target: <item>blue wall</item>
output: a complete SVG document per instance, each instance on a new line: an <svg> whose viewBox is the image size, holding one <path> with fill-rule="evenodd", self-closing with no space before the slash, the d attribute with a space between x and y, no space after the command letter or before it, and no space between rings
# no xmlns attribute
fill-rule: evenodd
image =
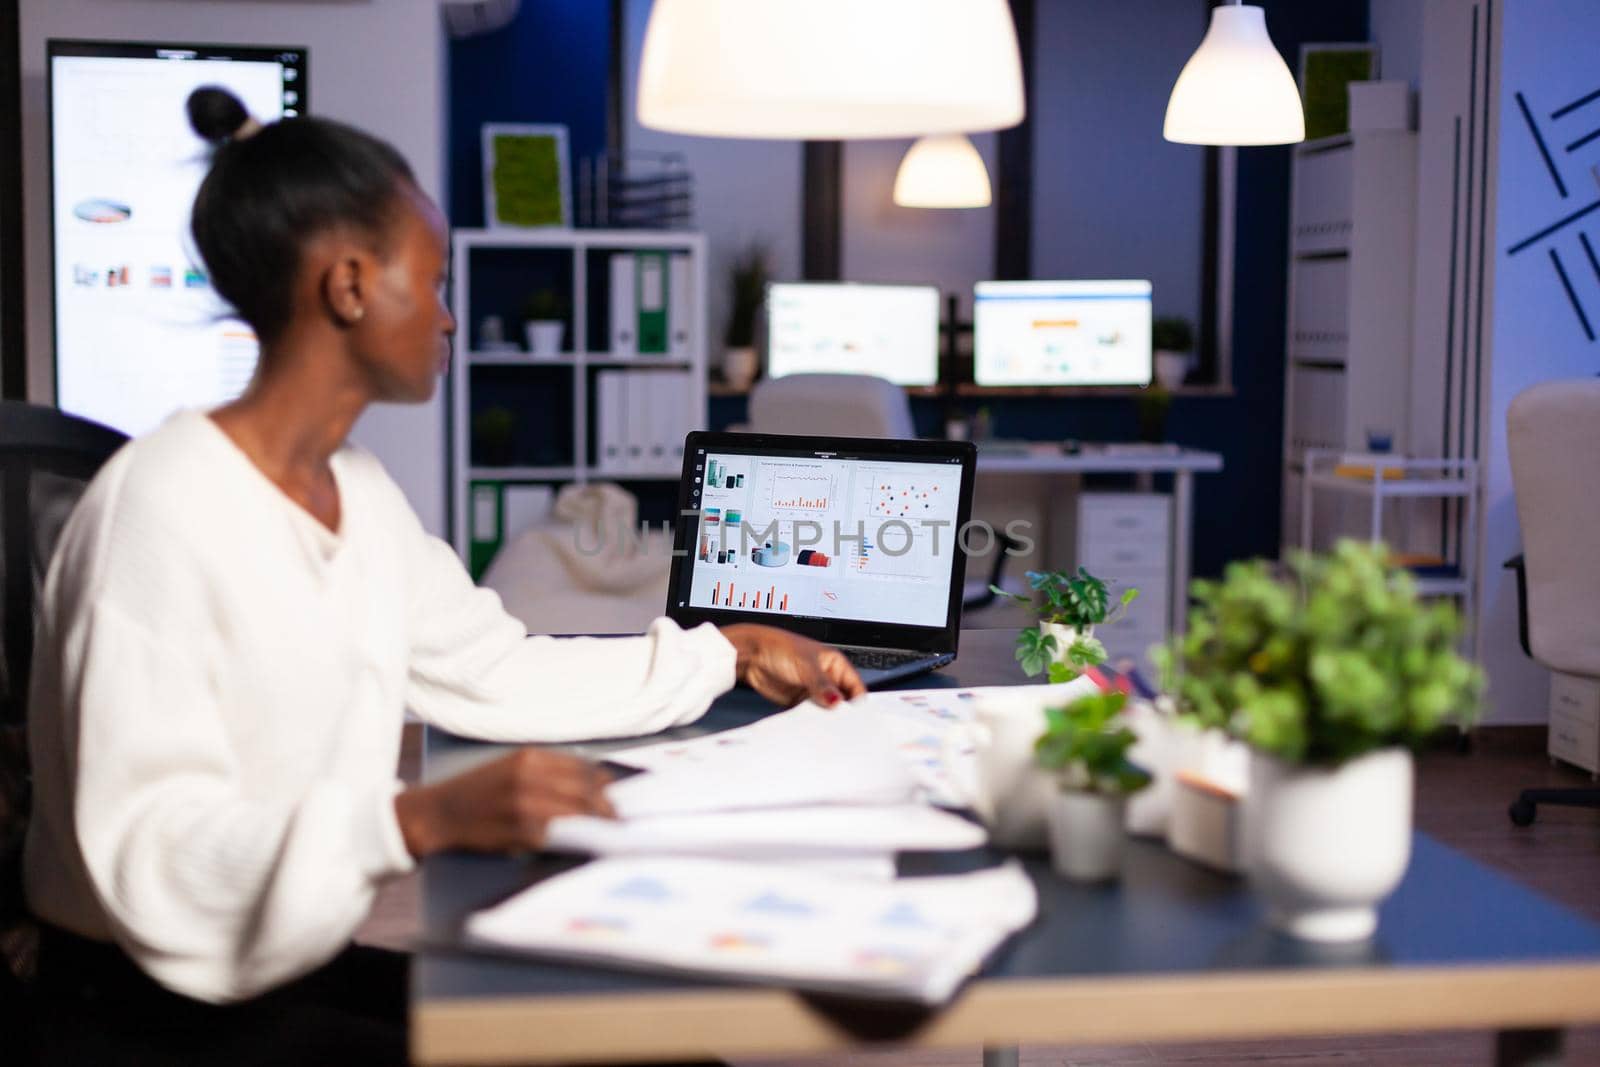
<svg viewBox="0 0 1600 1067"><path fill-rule="evenodd" d="M483 200L480 128L485 122L524 122L566 124L568 130L573 209L576 218L578 160L605 152L608 71L611 29L610 4L602 0L523 0L517 17L509 26L489 34L449 43L449 204L452 223L459 228L483 225Z"/></svg>

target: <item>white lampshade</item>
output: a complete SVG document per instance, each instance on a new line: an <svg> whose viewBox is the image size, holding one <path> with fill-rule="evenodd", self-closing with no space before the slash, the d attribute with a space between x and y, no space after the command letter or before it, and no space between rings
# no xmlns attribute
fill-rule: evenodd
<svg viewBox="0 0 1600 1067"><path fill-rule="evenodd" d="M1164 138L1179 143L1243 146L1292 143L1305 140L1303 107L1294 78L1269 38L1262 8L1254 4L1214 7L1208 32L1179 75L1171 95L1165 117Z"/></svg>
<svg viewBox="0 0 1600 1067"><path fill-rule="evenodd" d="M1020 123L1025 110L1019 46L1006 0L656 0L646 29L636 106L641 125L672 132L716 136L787 139L883 138L1003 128Z"/></svg>
<svg viewBox="0 0 1600 1067"><path fill-rule="evenodd" d="M899 206L925 208L968 208L983 207L991 204L991 185L984 162L971 141L963 134L943 134L920 138L908 150L898 170L893 191L893 202Z"/></svg>

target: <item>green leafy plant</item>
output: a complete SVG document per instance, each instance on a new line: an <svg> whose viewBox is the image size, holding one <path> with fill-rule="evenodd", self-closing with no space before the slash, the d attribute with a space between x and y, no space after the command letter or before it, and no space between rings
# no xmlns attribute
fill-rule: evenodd
<svg viewBox="0 0 1600 1067"><path fill-rule="evenodd" d="M768 248L761 244L751 244L737 257L730 268L733 298L724 343L731 348L749 347L754 345L756 316L765 299L765 290L770 277Z"/></svg>
<svg viewBox="0 0 1600 1067"><path fill-rule="evenodd" d="M1342 540L1330 555L1293 554L1285 576L1277 576L1262 560L1230 564L1221 582L1199 581L1190 587L1194 601L1187 634L1171 648L1159 650L1167 687L1175 691L1181 712L1201 726L1219 728L1260 750L1293 764L1337 764L1383 747L1419 745L1448 722L1466 726L1476 718L1483 685L1481 669L1457 655L1454 644L1462 628L1452 604L1420 602L1412 575L1391 565L1384 547Z"/></svg>
<svg viewBox="0 0 1600 1067"><path fill-rule="evenodd" d="M1035 742L1035 760L1040 767L1055 774L1062 788L1097 792L1114 796L1131 794L1150 784L1150 775L1127 759L1128 750L1137 742L1136 735L1118 719L1127 698L1121 691L1086 695L1063 707L1046 709L1046 731Z"/></svg>
<svg viewBox="0 0 1600 1067"><path fill-rule="evenodd" d="M1154 319L1152 323L1152 349L1184 353L1191 352L1194 348L1194 336L1192 327L1188 320L1177 316L1162 316Z"/></svg>
<svg viewBox="0 0 1600 1067"><path fill-rule="evenodd" d="M1078 632L1069 647L1063 648L1055 635L1038 628L1026 628L1019 633L1016 645L1016 657L1027 676L1032 677L1048 670L1050 682L1069 681L1090 667L1106 661L1107 654L1103 644L1088 632L1094 626L1113 621L1138 597L1138 590L1131 588L1123 592L1117 605L1111 608L1109 592L1105 582L1079 566L1076 572L1065 570L1026 573L1031 592L1027 594L1013 593L995 585L989 586L993 593L1027 604L1040 615L1041 621L1070 627Z"/></svg>
<svg viewBox="0 0 1600 1067"><path fill-rule="evenodd" d="M522 312L524 321L564 321L568 315L568 303L561 293L553 289L539 289L530 294L523 304Z"/></svg>

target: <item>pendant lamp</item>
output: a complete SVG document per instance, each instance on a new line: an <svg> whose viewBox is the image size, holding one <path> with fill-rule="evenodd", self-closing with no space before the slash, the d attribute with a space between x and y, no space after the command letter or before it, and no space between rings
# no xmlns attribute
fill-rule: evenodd
<svg viewBox="0 0 1600 1067"><path fill-rule="evenodd" d="M988 206L991 202L991 185L984 162L972 142L962 133L927 136L916 141L907 152L898 169L893 191L893 202L899 206L924 208L972 208Z"/></svg>
<svg viewBox="0 0 1600 1067"><path fill-rule="evenodd" d="M995 129L1017 125L1025 112L1018 40L1006 0L656 0L646 27L636 109L641 125L670 132L729 137L789 139L885 138Z"/></svg>
<svg viewBox="0 0 1600 1067"><path fill-rule="evenodd" d="M1294 78L1270 39L1261 6L1237 4L1213 8L1210 26L1197 51L1184 66L1171 93L1165 117L1164 138L1178 143L1243 146L1293 143L1305 140L1303 107Z"/></svg>

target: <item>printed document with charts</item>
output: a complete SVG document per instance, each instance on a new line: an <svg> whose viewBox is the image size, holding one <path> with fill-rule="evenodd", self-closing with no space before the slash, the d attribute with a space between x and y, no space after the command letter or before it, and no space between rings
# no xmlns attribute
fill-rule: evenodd
<svg viewBox="0 0 1600 1067"><path fill-rule="evenodd" d="M546 880L466 921L467 940L491 947L568 960L776 984L805 989L939 1004L947 1000L1005 938L1031 921L1038 907L1032 883L1016 863L967 874L880 882L822 875L786 866L713 859L636 857L603 859Z"/></svg>

